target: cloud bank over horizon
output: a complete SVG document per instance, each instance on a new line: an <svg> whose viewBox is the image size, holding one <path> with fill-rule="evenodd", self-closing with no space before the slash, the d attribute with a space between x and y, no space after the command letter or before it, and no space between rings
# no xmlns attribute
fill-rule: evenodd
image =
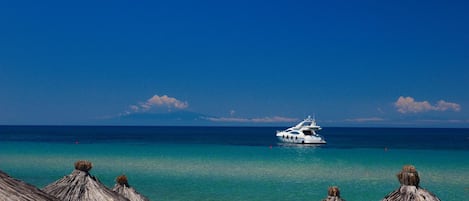
<svg viewBox="0 0 469 201"><path fill-rule="evenodd" d="M230 117L206 117L205 119L215 122L226 122L245 123L271 123L290 122L295 122L299 120L296 118L292 118L276 116L272 116L274 117L253 118Z"/></svg>
<svg viewBox="0 0 469 201"><path fill-rule="evenodd" d="M118 116L125 116L137 113L149 113L157 111L162 112L173 112L173 109L178 110L183 110L188 109L189 105L187 101L182 101L174 97L171 97L167 95L160 96L158 95L154 95L144 102L129 106L130 110L125 112ZM292 118L277 116L255 118L233 117L235 110L230 110L231 117L216 117L204 115L201 114L200 118L211 122L218 123L276 123L295 122L299 120L296 118Z"/></svg>
<svg viewBox="0 0 469 201"><path fill-rule="evenodd" d="M364 118L353 118L345 119L345 122L355 122L359 123L366 122L380 122L385 121L385 119L380 117L366 117Z"/></svg>
<svg viewBox="0 0 469 201"><path fill-rule="evenodd" d="M119 117L136 115L138 114L159 115L161 116L148 116L148 118L161 118L163 114L168 118L174 118L174 114L181 115L177 118L183 118L189 115L191 120L198 119L198 123L205 122L211 122L217 124L230 124L234 123L245 124L260 124L283 123L290 123L297 122L301 119L287 117L276 115L260 117L242 117L234 116L235 110L229 110L229 117L217 116L213 116L209 114L198 113L193 111L188 111L189 105L188 101L184 101L167 95L155 95L145 101L130 105L128 110L118 115ZM418 101L410 96L401 96L392 104L399 114L413 114L429 112L443 112L447 111L458 112L461 110L461 105L457 103L440 100L433 104L426 100ZM347 118L340 120L333 120L325 121L330 123L355 124L371 124L375 125L382 124L386 124L403 125L409 124L409 119L404 123L385 115L382 109L378 108L379 116ZM435 120L431 117L425 121L415 121L414 124L431 123L468 123L468 120L458 120L452 117L451 121L443 121L440 119Z"/></svg>
<svg viewBox="0 0 469 201"><path fill-rule="evenodd" d="M397 109L398 112L403 114L410 113L418 113L432 111L451 111L458 112L462 109L461 108L460 104L449 102L447 102L443 100L438 101L436 105L432 105L427 101L417 101L412 97L406 97L400 96L396 102L395 101L394 105Z"/></svg>

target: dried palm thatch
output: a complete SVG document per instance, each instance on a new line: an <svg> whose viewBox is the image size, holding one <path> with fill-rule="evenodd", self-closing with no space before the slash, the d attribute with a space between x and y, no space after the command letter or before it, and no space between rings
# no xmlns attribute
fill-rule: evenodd
<svg viewBox="0 0 469 201"><path fill-rule="evenodd" d="M328 194L327 198L323 199L323 201L346 201L340 197L340 191L338 187L337 186L333 186L328 188Z"/></svg>
<svg viewBox="0 0 469 201"><path fill-rule="evenodd" d="M130 184L129 186L127 178L125 175L121 175L116 178L116 183L112 190L127 198L131 201L149 201L149 199L138 193L134 188L130 187Z"/></svg>
<svg viewBox="0 0 469 201"><path fill-rule="evenodd" d="M91 170L92 166L91 162L87 161L77 161L75 164L75 170L71 174L60 179L51 184L47 185L43 190L47 193L56 197L64 201L128 201L128 199L120 195L104 186L96 177L90 175L88 171Z"/></svg>
<svg viewBox="0 0 469 201"><path fill-rule="evenodd" d="M130 187L129 183L128 185L128 180L126 176L125 175L121 175L117 177L116 180L116 184L118 184L123 186Z"/></svg>
<svg viewBox="0 0 469 201"><path fill-rule="evenodd" d="M417 171L415 167L411 165L407 165L402 168L402 170L396 175L401 185L399 188L385 196L382 201L440 201L440 199L432 193L424 189L419 186L420 179Z"/></svg>
<svg viewBox="0 0 469 201"><path fill-rule="evenodd" d="M74 163L76 171L77 170L80 170L85 172L89 172L92 168L92 163L88 161L78 161Z"/></svg>
<svg viewBox="0 0 469 201"><path fill-rule="evenodd" d="M0 172L0 200L5 201L59 201L59 199L45 193L32 185L29 184L11 177L7 174L1 171Z"/></svg>

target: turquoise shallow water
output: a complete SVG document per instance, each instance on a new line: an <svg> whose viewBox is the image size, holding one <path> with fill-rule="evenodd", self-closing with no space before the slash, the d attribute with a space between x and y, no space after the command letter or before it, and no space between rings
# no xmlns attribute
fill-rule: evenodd
<svg viewBox="0 0 469 201"><path fill-rule="evenodd" d="M457 201L466 200L469 196L469 150L463 150L388 149L376 148L339 148L288 146L251 146L220 144L148 143L121 142L85 144L36 142L0 141L0 169L17 178L42 188L49 183L71 173L75 160L90 160L95 165L90 172L108 187L113 186L115 177L123 173L127 175L132 186L152 200L184 201L191 200L219 200L223 201L256 200L260 201L269 200L320 200L326 197L328 187L332 185L339 186L343 198L350 201L354 200L367 201L381 200L386 194L397 188L399 184L395 176L406 163L415 165L421 176L421 186L436 194L443 201Z"/></svg>

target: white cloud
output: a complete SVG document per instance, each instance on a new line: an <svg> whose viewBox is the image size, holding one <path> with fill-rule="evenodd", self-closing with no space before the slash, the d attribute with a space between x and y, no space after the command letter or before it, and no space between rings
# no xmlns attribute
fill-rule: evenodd
<svg viewBox="0 0 469 201"><path fill-rule="evenodd" d="M138 111L139 109L139 107L135 105L131 105L130 108L132 111Z"/></svg>
<svg viewBox="0 0 469 201"><path fill-rule="evenodd" d="M226 117L207 117L206 119L211 121L218 122L228 122L247 123L269 123L288 122L295 122L299 120L295 118L291 118L275 116L273 117L253 118L246 118Z"/></svg>
<svg viewBox="0 0 469 201"><path fill-rule="evenodd" d="M148 99L145 105L147 105L151 107L156 106L166 106L170 108L173 107L179 109L184 109L188 107L188 103L175 99L177 98L170 97L166 95L161 96L155 95L152 98Z"/></svg>
<svg viewBox="0 0 469 201"><path fill-rule="evenodd" d="M410 97L406 97L400 96L396 102L394 104L397 109L397 111L404 114L407 113L415 113L431 111L443 111L452 110L458 112L461 108L459 104L455 103L447 102L443 100L438 101L438 102L435 106L431 105L428 101L423 101L419 102L414 100L414 98Z"/></svg>
<svg viewBox="0 0 469 201"><path fill-rule="evenodd" d="M154 96L147 100L146 102L140 103L136 105L131 105L129 106L132 112L144 112L157 108L162 108L173 109L171 108L180 109L184 109L188 107L189 106L186 100L185 102L184 102L177 99L176 98L165 95L161 96L155 95ZM129 114L129 112L126 113Z"/></svg>
<svg viewBox="0 0 469 201"><path fill-rule="evenodd" d="M436 105L435 110L441 111L452 110L456 111L460 111L461 108L459 104L447 102L443 100L439 100L441 101L438 101L437 106Z"/></svg>

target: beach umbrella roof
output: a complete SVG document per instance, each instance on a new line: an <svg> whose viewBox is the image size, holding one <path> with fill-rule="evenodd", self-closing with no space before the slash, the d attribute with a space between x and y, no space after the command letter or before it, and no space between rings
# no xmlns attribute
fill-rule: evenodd
<svg viewBox="0 0 469 201"><path fill-rule="evenodd" d="M58 199L44 192L32 185L16 179L11 177L3 171L0 171L0 200L10 201L58 201Z"/></svg>
<svg viewBox="0 0 469 201"><path fill-rule="evenodd" d="M402 168L402 170L396 175L401 185L399 188L385 196L382 201L441 201L438 197L432 193L424 189L419 186L420 179L417 171L415 167L411 165L407 165Z"/></svg>
<svg viewBox="0 0 469 201"><path fill-rule="evenodd" d="M92 163L88 161L77 161L75 164L75 170L71 174L60 179L46 186L43 190L47 193L53 195L61 200L68 201L79 201L83 200L90 201L128 201L128 199L109 189L101 183L99 181L96 177L90 175L89 172L92 167Z"/></svg>
<svg viewBox="0 0 469 201"><path fill-rule="evenodd" d="M340 197L340 191L338 187L337 186L333 186L328 188L328 196L324 199L322 200L325 201L346 201Z"/></svg>
<svg viewBox="0 0 469 201"><path fill-rule="evenodd" d="M128 181L126 176L125 175L121 175L116 178L116 183L112 190L127 198L131 201L148 201L150 200L139 193L132 187L128 184Z"/></svg>

